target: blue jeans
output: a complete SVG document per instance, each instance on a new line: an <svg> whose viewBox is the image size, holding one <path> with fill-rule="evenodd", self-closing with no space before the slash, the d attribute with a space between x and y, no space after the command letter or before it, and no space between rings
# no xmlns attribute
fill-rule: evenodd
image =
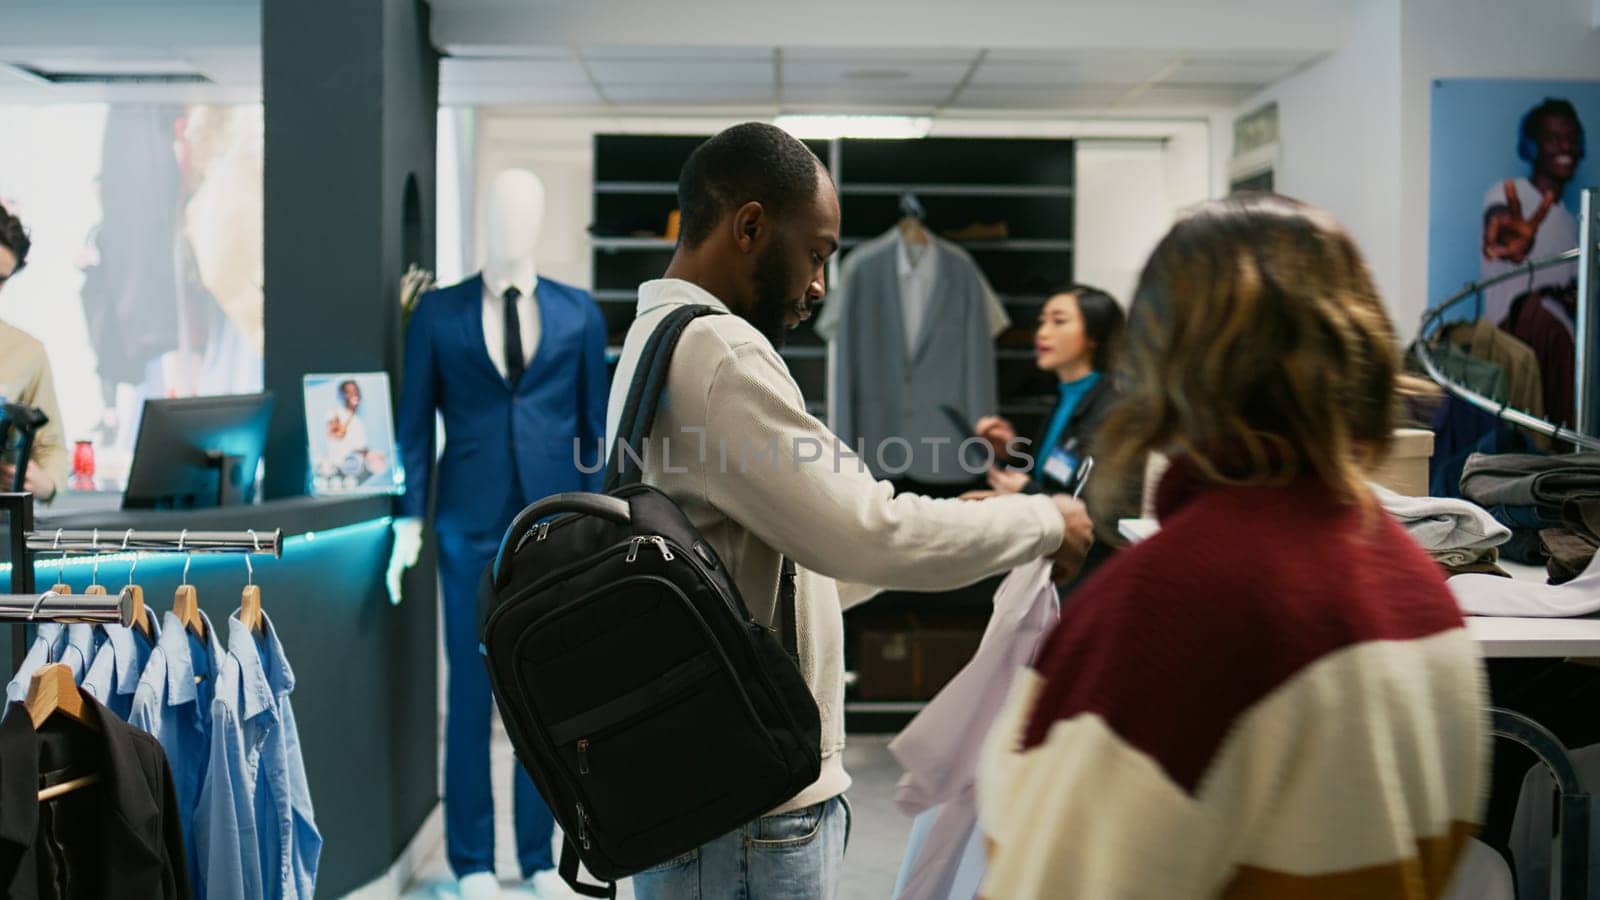
<svg viewBox="0 0 1600 900"><path fill-rule="evenodd" d="M457 877L494 870L494 819L490 767L490 717L493 700L484 659L479 651L477 587L480 576L497 551L501 534L472 536L443 532L439 534L446 656L448 663L444 801L448 863ZM518 858L523 878L554 867L552 855L553 816L522 766L513 762L513 807Z"/></svg>
<svg viewBox="0 0 1600 900"><path fill-rule="evenodd" d="M784 814L763 817L686 854L633 876L632 884L636 900L833 900L836 894L851 823L849 804L841 795L814 806Z"/></svg>

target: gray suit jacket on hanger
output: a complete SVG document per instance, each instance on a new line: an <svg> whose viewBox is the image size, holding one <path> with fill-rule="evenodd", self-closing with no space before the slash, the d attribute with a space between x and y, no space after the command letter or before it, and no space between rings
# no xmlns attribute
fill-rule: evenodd
<svg viewBox="0 0 1600 900"><path fill-rule="evenodd" d="M986 287L981 271L964 250L931 234L929 252L936 252L938 266L932 302L908 355L897 260L896 230L891 231L858 247L844 262L838 290L832 296L817 329L830 338L831 412L834 432L860 452L867 467L879 478L908 478L935 485L966 482L982 476L983 452L967 452L969 472L961 466L960 444L966 438L939 408L949 405L968 423L997 411L994 350Z"/></svg>

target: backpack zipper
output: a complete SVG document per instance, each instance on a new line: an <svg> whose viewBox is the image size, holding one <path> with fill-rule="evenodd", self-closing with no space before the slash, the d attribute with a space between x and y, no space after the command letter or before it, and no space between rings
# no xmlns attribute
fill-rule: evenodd
<svg viewBox="0 0 1600 900"><path fill-rule="evenodd" d="M590 775L590 770L588 758L589 739L579 739L576 744L576 750L578 755L579 769L579 773L583 775Z"/></svg>
<svg viewBox="0 0 1600 900"><path fill-rule="evenodd" d="M588 818L584 807L581 802L576 802L576 810L579 822L579 838L582 848L586 851L591 850L591 844L588 833Z"/></svg>
<svg viewBox="0 0 1600 900"><path fill-rule="evenodd" d="M626 563L634 563L637 559L641 546L647 543L655 545L661 554L663 561L673 561L676 557L669 548L665 539L659 536L637 536L632 538L629 552L626 558Z"/></svg>

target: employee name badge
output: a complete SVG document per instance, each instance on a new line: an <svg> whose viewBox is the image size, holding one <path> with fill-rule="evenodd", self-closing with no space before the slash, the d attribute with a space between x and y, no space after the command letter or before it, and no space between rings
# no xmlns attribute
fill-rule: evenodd
<svg viewBox="0 0 1600 900"><path fill-rule="evenodd" d="M1045 477L1056 484L1063 486L1071 484L1072 478L1079 464L1079 460L1073 449L1059 446L1052 449L1046 459L1043 469Z"/></svg>

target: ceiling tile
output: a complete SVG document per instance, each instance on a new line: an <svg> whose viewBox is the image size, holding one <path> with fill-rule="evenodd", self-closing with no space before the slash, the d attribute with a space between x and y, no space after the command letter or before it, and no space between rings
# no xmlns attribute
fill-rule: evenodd
<svg viewBox="0 0 1600 900"><path fill-rule="evenodd" d="M895 84L937 84L952 86L965 77L971 65L967 62L928 63L924 62L901 62L870 57L847 61L796 60L785 55L782 70L785 85L797 84L818 85L860 85L864 87Z"/></svg>
<svg viewBox="0 0 1600 900"><path fill-rule="evenodd" d="M609 60L754 61L771 60L773 50L763 47L694 47L672 46L618 45L614 46L589 46L582 48L582 55L589 60Z"/></svg>
<svg viewBox="0 0 1600 900"><path fill-rule="evenodd" d="M969 64L980 51L969 48L839 48L784 47L783 52L785 59L806 63L835 63L853 65L877 65L891 63Z"/></svg>
<svg viewBox="0 0 1600 900"><path fill-rule="evenodd" d="M774 79L774 66L769 58L761 61L715 60L681 60L649 61L589 59L586 64L596 80L603 84L643 84L664 83L680 85L734 86L759 81L770 92Z"/></svg>
<svg viewBox="0 0 1600 900"><path fill-rule="evenodd" d="M1004 109L1049 109L1065 107L1100 107L1109 105L1133 87L1128 85L1026 86L983 86L973 85L963 91L950 106L957 108L997 110Z"/></svg>
<svg viewBox="0 0 1600 900"><path fill-rule="evenodd" d="M1259 91L1256 87L1245 85L1171 85L1163 84L1150 87L1120 104L1118 108L1188 108L1205 109L1236 106L1248 100Z"/></svg>
<svg viewBox="0 0 1600 900"><path fill-rule="evenodd" d="M649 82L641 83L606 84L602 87L606 97L614 103L623 104L652 103L673 103L687 105L711 105L731 103L770 103L774 100L773 85L757 83L692 84Z"/></svg>
<svg viewBox="0 0 1600 900"><path fill-rule="evenodd" d="M440 91L440 104L445 105L540 105L563 106L598 106L603 102L593 88L587 85L489 84L464 85L441 78Z"/></svg>
<svg viewBox="0 0 1600 900"><path fill-rule="evenodd" d="M986 61L978 70L971 83L976 86L1068 86L1080 84L1140 84L1158 74L1172 62L1172 58L1142 54L1131 54L1124 56L1102 56L1087 58L1075 54L1061 53L1051 62L1040 61L1028 63Z"/></svg>
<svg viewBox="0 0 1600 900"><path fill-rule="evenodd" d="M483 47L476 45L469 45L453 47L450 53L441 60L489 57L527 59L570 59L573 55L571 48L565 46L549 45L537 45L505 44L492 47Z"/></svg>
<svg viewBox="0 0 1600 900"><path fill-rule="evenodd" d="M441 61L441 81L461 85L525 84L547 87L579 85L587 86L591 82L574 59L558 60L458 59L447 58Z"/></svg>
<svg viewBox="0 0 1600 900"><path fill-rule="evenodd" d="M851 84L831 86L819 85L790 85L785 83L782 96L784 103L826 104L847 102L855 106L878 103L893 105L918 105L929 106L941 103L950 95L951 87L937 85L919 85Z"/></svg>
<svg viewBox="0 0 1600 900"><path fill-rule="evenodd" d="M1276 62L1204 62L1186 61L1183 65L1164 79L1163 83L1251 85L1259 88L1272 83L1292 73L1297 68L1297 64Z"/></svg>

